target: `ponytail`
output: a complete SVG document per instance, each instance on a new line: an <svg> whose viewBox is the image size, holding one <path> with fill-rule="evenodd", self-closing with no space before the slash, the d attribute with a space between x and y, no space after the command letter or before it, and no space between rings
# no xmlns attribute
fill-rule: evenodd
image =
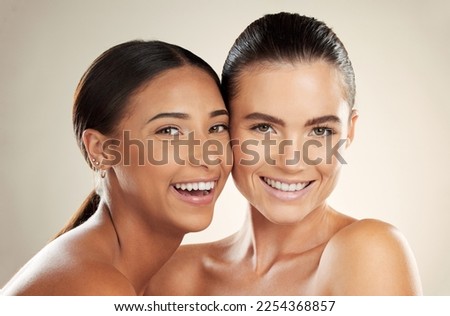
<svg viewBox="0 0 450 316"><path fill-rule="evenodd" d="M71 218L67 224L58 232L54 238L55 239L65 233L82 224L93 215L96 211L98 207L100 200L100 196L93 190L88 196L82 204L78 210Z"/></svg>

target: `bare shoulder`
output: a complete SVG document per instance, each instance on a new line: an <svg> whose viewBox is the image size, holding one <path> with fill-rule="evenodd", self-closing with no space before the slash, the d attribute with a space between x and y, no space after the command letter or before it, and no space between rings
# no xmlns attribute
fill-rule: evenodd
<svg viewBox="0 0 450 316"><path fill-rule="evenodd" d="M338 231L329 241L322 255L318 273L319 280L331 295L422 295L420 279L414 256L406 239L396 227L382 221L371 219L356 221Z"/></svg>
<svg viewBox="0 0 450 316"><path fill-rule="evenodd" d="M120 271L110 264L96 261L89 262L85 260L82 264L76 264L70 271L66 270L61 273L54 276L61 277L68 280L67 283L71 286L59 285L59 295L73 295L96 296L133 296L137 295L135 290L129 281Z"/></svg>
<svg viewBox="0 0 450 316"><path fill-rule="evenodd" d="M35 277L40 278L45 272L45 277L38 282L34 282L27 286L23 295L33 295L86 296L124 296L137 295L130 282L116 269L111 265L98 262L90 262L86 261L79 264L76 263L63 269L48 269Z"/></svg>
<svg viewBox="0 0 450 316"><path fill-rule="evenodd" d="M136 295L135 291L128 280L111 264L97 256L85 255L84 249L77 251L70 242L55 241L45 247L30 260L5 286L2 291L2 295L53 296L75 296L79 295L86 296L115 295Z"/></svg>
<svg viewBox="0 0 450 316"><path fill-rule="evenodd" d="M195 295L201 286L201 282L203 270L203 264L204 258L208 257L216 247L216 243L207 243L203 244L189 244L180 246L174 254L151 280L146 290L144 295L164 296L171 295Z"/></svg>

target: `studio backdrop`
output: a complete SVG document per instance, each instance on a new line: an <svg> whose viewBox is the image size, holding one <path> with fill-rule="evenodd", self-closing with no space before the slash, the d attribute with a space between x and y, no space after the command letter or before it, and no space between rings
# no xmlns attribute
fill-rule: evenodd
<svg viewBox="0 0 450 316"><path fill-rule="evenodd" d="M234 40L249 23L265 14L286 11L313 16L332 27L347 47L356 74L356 106L360 113L355 140L350 148L340 181L329 201L334 208L356 218L376 218L392 223L406 236L417 259L425 295L450 295L450 166L450 100L448 96L450 65L450 2L444 0L424 1L244 0L211 1L207 0L134 0L54 1L0 0L0 288L30 258L49 241L77 209L94 186L93 174L85 162L76 144L71 125L71 109L75 88L84 71L99 54L115 44L135 39L158 39L183 46L203 57L220 75L223 62ZM236 231L242 223L247 206L230 177L217 205L212 225L204 231L186 236L184 243L205 242L220 239Z"/></svg>

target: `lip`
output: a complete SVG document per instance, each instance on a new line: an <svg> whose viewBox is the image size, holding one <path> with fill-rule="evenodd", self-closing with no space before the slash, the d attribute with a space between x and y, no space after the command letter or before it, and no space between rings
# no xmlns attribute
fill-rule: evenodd
<svg viewBox="0 0 450 316"><path fill-rule="evenodd" d="M170 185L170 190L175 196L177 198L187 203L198 206L202 206L210 204L214 201L215 194L215 190L217 186L218 182L218 178L208 179L199 179L191 180L180 182L175 182ZM187 195L181 194L175 187L176 184L192 183L195 182L215 182L214 188L210 189L208 194L199 196Z"/></svg>
<svg viewBox="0 0 450 316"><path fill-rule="evenodd" d="M174 186L177 184L182 184L198 182L214 182L217 184L219 177L215 177L213 178L198 178L186 180L180 181L178 182L174 182L169 185Z"/></svg>
<svg viewBox="0 0 450 316"><path fill-rule="evenodd" d="M261 181L262 185L266 191L267 192L272 196L278 199L285 201L291 201L302 198L304 196L311 190L310 188L312 187L315 181L310 181L309 180L310 184L301 190L297 191L282 191L274 188L267 184L263 179L265 177L259 177L260 182ZM271 179L286 183L298 183L303 181L298 181L296 182L276 179L271 177L268 177Z"/></svg>

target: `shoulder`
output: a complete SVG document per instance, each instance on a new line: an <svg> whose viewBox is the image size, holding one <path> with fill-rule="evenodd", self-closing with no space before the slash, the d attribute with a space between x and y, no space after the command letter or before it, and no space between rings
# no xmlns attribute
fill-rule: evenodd
<svg viewBox="0 0 450 316"><path fill-rule="evenodd" d="M135 289L129 281L120 271L110 264L96 261L91 262L86 260L75 265L70 270L66 270L56 274L55 277L58 279L62 279L67 280L66 284L60 284L60 280L58 283L58 295L67 295L98 296L133 296L137 295Z"/></svg>
<svg viewBox="0 0 450 316"><path fill-rule="evenodd" d="M372 242L379 243L398 241L405 238L403 236L397 228L390 224L376 219L364 219L355 221L344 227L335 234L330 240L329 244L333 246L339 246L343 244L347 244L349 242L356 245L360 243Z"/></svg>
<svg viewBox="0 0 450 316"><path fill-rule="evenodd" d="M74 263L60 267L49 265L36 269L33 267L20 272L18 276L5 286L2 294L9 295L42 296L89 296L136 295L135 290L124 276L120 272L110 265L94 262L84 262Z"/></svg>
<svg viewBox="0 0 450 316"><path fill-rule="evenodd" d="M129 281L115 268L106 260L102 260L100 256L94 256L88 252L87 256L85 249L78 249L71 242L59 241L56 240L45 247L30 260L4 287L2 294L6 295L69 296L131 295L136 295L134 289Z"/></svg>
<svg viewBox="0 0 450 316"><path fill-rule="evenodd" d="M144 295L161 295L165 296L170 295L196 295L200 289L202 282L201 282L204 269L203 268L204 259L208 257L211 251L211 248L215 248L214 243L209 243L207 244L190 244L180 246L174 254L150 281Z"/></svg>
<svg viewBox="0 0 450 316"><path fill-rule="evenodd" d="M382 221L371 219L364 219L353 223L338 231L330 240L324 250L319 268L319 275L325 280L330 292L336 295L421 295L421 289L420 280L414 256L405 237L396 227Z"/></svg>

